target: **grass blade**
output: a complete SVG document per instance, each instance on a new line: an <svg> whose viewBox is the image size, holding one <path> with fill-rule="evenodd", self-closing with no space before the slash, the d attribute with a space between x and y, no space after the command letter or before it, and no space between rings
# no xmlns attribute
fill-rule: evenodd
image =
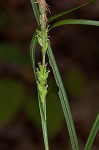
<svg viewBox="0 0 99 150"><path fill-rule="evenodd" d="M99 21L90 20L78 19L69 19L65 20L62 20L57 22L53 25L52 25L50 29L52 29L59 26L66 25L71 25L69 24L74 25L88 25L95 26L99 26Z"/></svg>
<svg viewBox="0 0 99 150"><path fill-rule="evenodd" d="M94 124L91 131L86 144L84 150L90 150L96 135L99 129L99 114L98 114Z"/></svg>
<svg viewBox="0 0 99 150"><path fill-rule="evenodd" d="M53 21L54 20L67 14L72 12L85 6L95 1L96 0L92 0L90 1L89 1L86 3L72 9L66 11L62 13L60 13L49 18L48 21L49 22Z"/></svg>
<svg viewBox="0 0 99 150"><path fill-rule="evenodd" d="M42 105L39 94L38 95L39 106L41 118L42 127L44 140L45 150L49 150L48 142L47 129L47 124L46 126L47 123L45 113L46 115L45 111L46 113L46 107L44 111ZM30 54L32 62L33 68L34 73L36 82L37 84L36 72L35 67L36 69L35 62L35 50L37 42L36 39L36 32L35 32L32 38L30 46Z"/></svg>
<svg viewBox="0 0 99 150"><path fill-rule="evenodd" d="M36 78L35 65L35 56L34 58L35 54L35 50L37 42L36 39L36 32L35 32L32 38L30 46L30 54L31 60L33 67L34 74L35 76L35 80Z"/></svg>
<svg viewBox="0 0 99 150"><path fill-rule="evenodd" d="M38 6L36 2L38 1L35 0L30 0L31 2L34 13L35 16L37 21L38 25L40 24L39 17L39 11Z"/></svg>
<svg viewBox="0 0 99 150"><path fill-rule="evenodd" d="M59 95L61 103L63 110L67 125L69 133L72 146L72 149L75 150L79 150L78 142L76 134L74 125L71 113L70 108L67 97L64 87L64 85L63 85L61 77L56 63L52 50L50 44L49 45L47 53L49 58L49 62L52 68L53 72L56 82L57 85L59 89Z"/></svg>

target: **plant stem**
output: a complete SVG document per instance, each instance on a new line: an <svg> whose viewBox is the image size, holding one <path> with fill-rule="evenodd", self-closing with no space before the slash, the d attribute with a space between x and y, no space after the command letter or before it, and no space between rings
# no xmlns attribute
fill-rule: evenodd
<svg viewBox="0 0 99 150"><path fill-rule="evenodd" d="M42 64L45 65L45 55L46 54L42 53Z"/></svg>
<svg viewBox="0 0 99 150"><path fill-rule="evenodd" d="M47 12L46 5L47 5L45 1L46 0L37 0L38 6L39 6L40 18L39 16L40 24L40 28L41 28L39 32L38 30L38 42L41 46L42 52L42 64L39 64L39 70L37 72L37 79L38 79L37 83L38 87L39 103L40 111L42 126L44 141L45 146L45 150L49 150L48 140L47 129L46 111L46 103L47 87L48 87L47 82L48 75L49 71L47 71L47 67L46 64L45 59L47 48L48 42L47 37L48 39L47 32L47 23L46 10Z"/></svg>

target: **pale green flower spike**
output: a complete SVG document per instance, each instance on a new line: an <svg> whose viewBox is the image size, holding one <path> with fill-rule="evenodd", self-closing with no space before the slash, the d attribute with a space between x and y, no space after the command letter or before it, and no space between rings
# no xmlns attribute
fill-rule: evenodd
<svg viewBox="0 0 99 150"><path fill-rule="evenodd" d="M36 70L37 84L39 99L39 104L41 117L43 133L44 138L45 150L49 150L48 140L47 133L47 127L46 110L46 98L48 91L48 87L47 82L49 71L47 70L46 59L46 54L48 47L49 42L48 39L48 34L47 17L46 15L47 11L47 5L45 1L46 0L36 0L36 3L38 3L40 14L39 18L40 24L38 28L40 29L36 30L36 39L38 43L41 47L42 57L42 63L38 63L38 68Z"/></svg>
<svg viewBox="0 0 99 150"><path fill-rule="evenodd" d="M42 38L42 36L41 31L37 30L37 40L41 47L44 47L42 49L42 53L46 53L48 46L48 29L46 27L46 29L43 36L45 38Z"/></svg>
<svg viewBox="0 0 99 150"><path fill-rule="evenodd" d="M37 83L38 89L40 96L42 104L44 104L45 100L46 100L46 96L48 91L46 90L48 89L47 80L49 72L49 70L47 70L47 65L45 65L47 64L43 65L40 63L38 63L39 68L37 69L36 73L38 81Z"/></svg>
<svg viewBox="0 0 99 150"><path fill-rule="evenodd" d="M49 71L47 70L47 66L45 60L46 50L47 52L48 46L48 29L47 22L46 11L46 7L45 7L46 5L45 0L41 1L42 0L38 0L37 2L39 6L40 12L40 29L38 30L36 30L37 35L36 33L36 35L37 41L41 47L42 55L42 64L40 63L38 63L39 68L38 68L36 72L37 78L37 82L38 90L42 104L44 112L45 114L45 109L47 109L43 107L46 105L45 99L46 101L46 97L48 90L47 92L48 87L47 82ZM45 115L46 117L46 114Z"/></svg>

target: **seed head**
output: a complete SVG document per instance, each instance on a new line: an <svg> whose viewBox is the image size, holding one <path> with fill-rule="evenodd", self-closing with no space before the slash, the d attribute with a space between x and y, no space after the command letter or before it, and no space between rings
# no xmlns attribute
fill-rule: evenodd
<svg viewBox="0 0 99 150"><path fill-rule="evenodd" d="M49 70L47 70L47 65L45 65L47 64L43 65L40 63L38 63L39 68L36 70L37 80L38 80L37 83L38 88L40 95L41 100L43 103L46 98L48 85L47 84L47 80L49 72Z"/></svg>

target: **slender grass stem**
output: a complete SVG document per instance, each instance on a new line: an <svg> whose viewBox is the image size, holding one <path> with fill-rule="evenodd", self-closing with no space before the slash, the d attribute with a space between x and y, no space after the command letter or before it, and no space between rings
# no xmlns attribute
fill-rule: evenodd
<svg viewBox="0 0 99 150"><path fill-rule="evenodd" d="M42 64L45 65L45 54L41 54L43 55L42 58Z"/></svg>
<svg viewBox="0 0 99 150"><path fill-rule="evenodd" d="M95 121L93 126L91 130L87 141L85 146L84 150L90 150L91 148L97 133L99 129L99 112L98 114Z"/></svg>
<svg viewBox="0 0 99 150"><path fill-rule="evenodd" d="M47 127L46 112L46 99L43 104L41 101L41 98L39 92L38 93L38 99L40 112L42 127L43 134L44 140L45 150L49 150L48 138L47 133ZM37 42L36 33L37 32L35 32L31 41L30 49L30 53L33 67L34 75L35 75L36 85L37 83L37 76L36 72L35 59L35 51Z"/></svg>
<svg viewBox="0 0 99 150"><path fill-rule="evenodd" d="M49 150L48 137L47 132L47 128L46 111L46 101L47 89L48 85L47 84L47 80L49 72L47 71L47 67L45 61L46 52L48 43L47 40L48 36L47 38L47 25L46 8L46 4L45 0L40 0L34 1L36 0L31 0L32 5L37 21L40 26L40 30L37 30L37 36L36 34L37 40L37 42L40 44L42 52L42 63L39 63L38 65L39 67L36 72L34 71L35 73L38 90L38 96L40 112L42 125L43 134L44 140L45 150ZM35 71L35 63L33 60L34 65L33 66ZM33 56L34 58L35 60L35 55ZM33 51L36 49L31 50Z"/></svg>

